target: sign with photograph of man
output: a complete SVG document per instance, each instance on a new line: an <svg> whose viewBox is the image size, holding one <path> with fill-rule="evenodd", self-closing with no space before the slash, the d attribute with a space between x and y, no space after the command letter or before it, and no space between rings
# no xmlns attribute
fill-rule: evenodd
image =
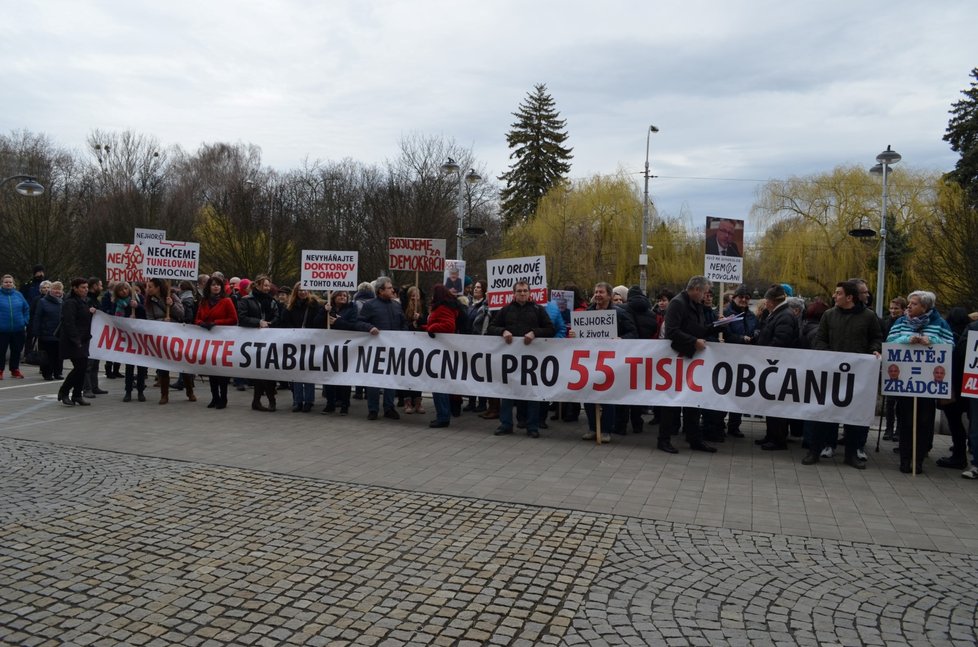
<svg viewBox="0 0 978 647"><path fill-rule="evenodd" d="M938 344L927 346L911 344L882 344L882 392L884 396L899 397L926 397L951 398L952 362L952 344Z"/></svg>
<svg viewBox="0 0 978 647"><path fill-rule="evenodd" d="M713 217L706 217L705 251L705 262L704 275L712 281L723 283L741 283L743 279L743 261L742 256L744 225L744 221L727 218Z"/></svg>
<svg viewBox="0 0 978 647"><path fill-rule="evenodd" d="M446 259L444 273L444 284L452 294L457 296L463 294L464 290L465 266L466 264L464 260L450 260Z"/></svg>

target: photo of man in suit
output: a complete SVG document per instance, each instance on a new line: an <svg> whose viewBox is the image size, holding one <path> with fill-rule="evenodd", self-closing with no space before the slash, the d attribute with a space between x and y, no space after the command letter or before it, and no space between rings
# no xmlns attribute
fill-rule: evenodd
<svg viewBox="0 0 978 647"><path fill-rule="evenodd" d="M741 257L741 252L736 242L737 222L732 219L707 217L706 255Z"/></svg>

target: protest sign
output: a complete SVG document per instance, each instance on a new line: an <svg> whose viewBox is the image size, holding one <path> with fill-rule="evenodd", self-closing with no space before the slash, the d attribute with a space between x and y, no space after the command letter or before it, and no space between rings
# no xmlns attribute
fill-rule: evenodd
<svg viewBox="0 0 978 647"><path fill-rule="evenodd" d="M358 251L337 251L303 250L301 255L300 280L302 289L326 291L335 290L356 290L358 269Z"/></svg>
<svg viewBox="0 0 978 647"><path fill-rule="evenodd" d="M965 397L978 397L978 330L969 330L967 334L965 360L962 381L962 389L961 394Z"/></svg>
<svg viewBox="0 0 978 647"><path fill-rule="evenodd" d="M741 283L743 275L743 260L742 255L743 243L744 221L727 218L707 217L706 222L705 251L705 261L704 274L709 280L724 283Z"/></svg>
<svg viewBox="0 0 978 647"><path fill-rule="evenodd" d="M468 335L440 334L433 339L424 333L385 331L380 335L321 329L256 329L218 325L209 331L193 325L114 317L96 311L92 323L91 358L184 373L329 384L369 384L381 388L417 390L527 400L589 402L638 405L685 406L791 418L803 418L859 425L872 424L876 399L880 361L872 355L759 347L746 354L740 345L712 344L692 358L678 356L664 340L536 339L530 344L506 344L502 337L480 337L476 346Z"/></svg>
<svg viewBox="0 0 978 647"><path fill-rule="evenodd" d="M143 270L145 278L158 278L173 281L196 281L199 267L199 243L179 241L154 241L146 244L144 248L145 256Z"/></svg>
<svg viewBox="0 0 978 647"><path fill-rule="evenodd" d="M512 300L513 287L517 281L526 281L530 288L530 298L533 302L542 304L547 302L546 267L546 260L545 256L524 257L503 259L495 259L487 261L487 273L488 279L487 302L490 309L495 310L503 307Z"/></svg>
<svg viewBox="0 0 978 647"><path fill-rule="evenodd" d="M618 337L617 311L612 309L596 310L575 311L571 313L571 327L578 339L613 339Z"/></svg>
<svg viewBox="0 0 978 647"><path fill-rule="evenodd" d="M106 282L113 282L124 281L130 283L137 281L144 281L143 269L144 253L139 245L106 243L105 270Z"/></svg>
<svg viewBox="0 0 978 647"><path fill-rule="evenodd" d="M952 360L953 345L948 344L926 345L918 344L882 344L882 392L885 397L916 397L951 398Z"/></svg>
<svg viewBox="0 0 978 647"><path fill-rule="evenodd" d="M464 260L445 260L444 284L454 295L461 295L464 291L465 270L466 264Z"/></svg>
<svg viewBox="0 0 978 647"><path fill-rule="evenodd" d="M389 270L403 270L419 272L443 272L445 267L446 245L445 239L405 238L394 237L388 237Z"/></svg>
<svg viewBox="0 0 978 647"><path fill-rule="evenodd" d="M154 242L166 241L166 230L135 228L134 231L134 244L141 246Z"/></svg>

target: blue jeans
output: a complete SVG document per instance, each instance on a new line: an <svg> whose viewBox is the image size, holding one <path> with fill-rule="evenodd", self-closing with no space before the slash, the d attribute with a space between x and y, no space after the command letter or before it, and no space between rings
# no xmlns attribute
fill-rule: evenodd
<svg viewBox="0 0 978 647"><path fill-rule="evenodd" d="M316 385L312 383L307 383L293 382L292 386L293 400L293 405L301 405L305 403L314 403L315 399L315 393Z"/></svg>
<svg viewBox="0 0 978 647"><path fill-rule="evenodd" d="M615 429L616 406L605 404L601 406L601 434L611 434ZM592 432L596 432L596 405L591 403L585 403L584 408L586 413L588 424L588 430Z"/></svg>
<svg viewBox="0 0 978 647"><path fill-rule="evenodd" d="M433 393L432 398L434 403L436 414L436 421L443 423L450 423L451 417L451 397L449 394L439 393Z"/></svg>
<svg viewBox="0 0 978 647"><path fill-rule="evenodd" d="M513 406L518 402L525 402L527 415L526 424L527 432L534 431L538 431L539 425L539 401L534 400L530 401L519 401L511 399L500 399L500 426L513 429Z"/></svg>
<svg viewBox="0 0 978 647"><path fill-rule="evenodd" d="M366 387L366 392L368 408L368 412L379 412L380 388L376 387ZM384 411L395 409L394 405L395 401L396 389L390 388L384 388L383 394Z"/></svg>

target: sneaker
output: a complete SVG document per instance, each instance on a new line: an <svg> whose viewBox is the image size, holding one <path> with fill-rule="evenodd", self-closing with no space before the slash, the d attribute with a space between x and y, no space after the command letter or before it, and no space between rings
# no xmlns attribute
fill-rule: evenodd
<svg viewBox="0 0 978 647"><path fill-rule="evenodd" d="M588 431L581 436L582 440L595 440L596 436L596 432L594 431Z"/></svg>
<svg viewBox="0 0 978 647"><path fill-rule="evenodd" d="M856 450L855 454L857 459L861 461L867 461L868 459L866 452L862 449L856 449Z"/></svg>
<svg viewBox="0 0 978 647"><path fill-rule="evenodd" d="M833 458L834 454L834 449L831 447L824 447L820 454L820 458Z"/></svg>
<svg viewBox="0 0 978 647"><path fill-rule="evenodd" d="M973 480L978 478L978 466L972 465L962 472L961 476L964 478Z"/></svg>
<svg viewBox="0 0 978 647"><path fill-rule="evenodd" d="M13 378L20 379L24 379L24 376L22 372L18 369L14 369L10 371Z"/></svg>

